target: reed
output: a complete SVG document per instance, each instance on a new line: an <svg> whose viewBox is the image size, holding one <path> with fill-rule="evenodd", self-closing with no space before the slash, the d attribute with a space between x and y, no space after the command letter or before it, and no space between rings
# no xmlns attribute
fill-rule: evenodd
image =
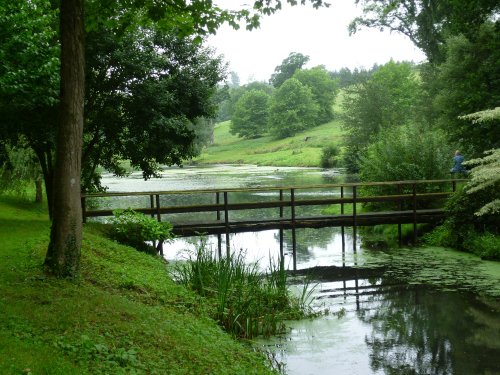
<svg viewBox="0 0 500 375"><path fill-rule="evenodd" d="M175 268L175 278L182 284L195 291L208 301L212 317L228 332L239 338L249 339L258 336L268 336L284 332L286 328L285 320L302 318L308 313L304 303L289 291L287 285L287 273L279 259L271 259L269 263L269 270L262 274L257 263L249 264L245 263L245 253L233 253L228 257L218 258L215 251L207 248L203 242L186 263L178 264Z"/></svg>

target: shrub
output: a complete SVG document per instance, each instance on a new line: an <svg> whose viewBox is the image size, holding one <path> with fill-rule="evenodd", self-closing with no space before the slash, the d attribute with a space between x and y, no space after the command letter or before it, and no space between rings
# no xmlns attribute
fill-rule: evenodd
<svg viewBox="0 0 500 375"><path fill-rule="evenodd" d="M323 168L332 168L337 166L338 164L339 148L337 145L332 144L330 145L324 146L322 149L322 153L320 162L320 166Z"/></svg>
<svg viewBox="0 0 500 375"><path fill-rule="evenodd" d="M463 245L464 249L472 253L477 255L483 259L493 260L500 261L500 236L492 234L493 233L485 233L480 234L474 233L470 233L468 238L465 241Z"/></svg>
<svg viewBox="0 0 500 375"><path fill-rule="evenodd" d="M157 241L162 242L167 241L173 238L172 229L172 224L167 222L159 222L153 218L137 212L129 208L124 210L117 210L113 212L114 216L112 220L112 237L122 243L136 248L141 251L152 253L156 253L155 249L146 243L146 241Z"/></svg>
<svg viewBox="0 0 500 375"><path fill-rule="evenodd" d="M368 147L366 156L362 160L360 168L360 176L362 181L392 181L448 178L450 165L450 151L446 144L445 134L437 130L428 130L422 129L418 126L407 125L382 131L375 141Z"/></svg>
<svg viewBox="0 0 500 375"><path fill-rule="evenodd" d="M449 178L450 156L450 151L446 145L446 140L444 134L437 130L425 130L418 126L406 125L382 131L375 141L369 146L365 155L361 158L360 173L360 179L365 182L378 181L431 180ZM394 186L374 186L372 187L364 187L360 193L377 195L390 194L395 194L399 193ZM443 189L443 186L433 185L417 185L417 192L435 192ZM412 187L406 184L400 193L407 194L412 192ZM419 202L419 207L425 208L429 207L427 202ZM405 209L409 201L403 203L403 209ZM381 204L370 204L379 207Z"/></svg>
<svg viewBox="0 0 500 375"><path fill-rule="evenodd" d="M437 228L431 233L427 235L425 239L428 244L453 247L457 249L473 253L485 259L495 259L500 260L500 239L497 234L499 228L498 215L494 213L485 213L482 215L475 215L479 208L484 206L497 192L495 185L491 185L481 190L474 192L474 194L468 194L467 187L455 193L448 201L445 208L447 217L442 226Z"/></svg>

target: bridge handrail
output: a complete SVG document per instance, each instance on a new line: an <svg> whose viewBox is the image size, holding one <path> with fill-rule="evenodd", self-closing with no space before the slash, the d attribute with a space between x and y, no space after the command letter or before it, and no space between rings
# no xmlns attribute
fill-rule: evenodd
<svg viewBox="0 0 500 375"><path fill-rule="evenodd" d="M234 188L200 189L176 190L155 191L135 192L121 192L99 193L93 193L81 194L82 198L88 198L128 196L172 195L197 194L202 194L230 192L244 192L267 191L274 191L295 189L296 190L302 190L326 188L351 187L392 186L429 184L450 183L465 182L469 179L465 179L449 179L427 180L413 180L393 181L371 182L358 182L334 184L301 185L299 186L276 186L266 187Z"/></svg>

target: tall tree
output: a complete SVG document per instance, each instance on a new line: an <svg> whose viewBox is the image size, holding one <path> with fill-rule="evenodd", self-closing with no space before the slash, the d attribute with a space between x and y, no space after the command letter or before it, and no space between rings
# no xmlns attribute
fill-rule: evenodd
<svg viewBox="0 0 500 375"><path fill-rule="evenodd" d="M281 64L276 67L274 73L271 75L270 82L275 88L279 88L285 81L293 76L295 72L303 67L309 60L309 56L304 55L300 53L291 52L288 57L283 60Z"/></svg>
<svg viewBox="0 0 500 375"><path fill-rule="evenodd" d="M233 71L231 71L230 74L230 82L229 86L231 87L235 87L236 88L240 86L240 79L237 73Z"/></svg>
<svg viewBox="0 0 500 375"><path fill-rule="evenodd" d="M319 124L330 121L333 117L333 104L338 91L337 83L330 76L324 66L319 66L309 69L304 69L296 71L293 77L300 81L304 85L310 88L314 99L319 106L318 117L316 123Z"/></svg>
<svg viewBox="0 0 500 375"><path fill-rule="evenodd" d="M347 146L346 159L348 168L353 171L357 171L360 158L366 148L375 138L382 129L387 129L407 124L414 120L416 111L416 100L419 95L420 85L413 67L410 63L398 63L392 61L380 67L367 82L347 89L343 104L344 110L344 127L347 131L346 142Z"/></svg>
<svg viewBox="0 0 500 375"><path fill-rule="evenodd" d="M316 124L317 115L319 111L319 105L315 102L310 88L304 85L295 78L290 78L283 83L280 88L275 91L271 97L269 111L269 126L271 134L279 138L283 138L292 136L299 132L312 127Z"/></svg>
<svg viewBox="0 0 500 375"><path fill-rule="evenodd" d="M67 0L60 2L61 63L61 99L60 122L58 131L55 182L64 186L58 187L57 196L53 206L53 215L54 219L51 231L51 239L46 259L47 270L59 276L74 276L78 274L81 242L81 217L80 192L81 152L82 148L85 63L84 48L84 0ZM88 1L87 9L93 16L88 27L93 28L100 24L130 23L131 15L139 15L145 23L156 21L169 29L174 29L182 35L214 33L222 23L227 22L238 28L237 20L244 19L250 29L259 25L259 14L269 14L281 9L281 0L256 1L253 8L257 14L246 10L233 12L214 7L211 1L195 0L192 1L161 2L145 3L141 1L123 2L112 2ZM323 0L311 0L316 7L321 6ZM287 0L294 5L296 0Z"/></svg>
<svg viewBox="0 0 500 375"><path fill-rule="evenodd" d="M0 67L0 139L12 146L31 147L39 160L45 182L50 216L52 204L53 153L55 142L55 134L59 96L60 47L58 41L57 10L52 9L49 0L33 0L28 2L22 1L0 3Z"/></svg>
<svg viewBox="0 0 500 375"><path fill-rule="evenodd" d="M481 26L476 36L470 39L463 35L454 36L448 39L446 51L446 61L439 67L437 76L433 83L437 88L437 95L434 99L435 108L438 114L439 123L447 132L454 143L459 144L468 148L468 154L480 157L484 151L500 147L500 128L498 119L471 126L469 122L458 117L479 111L485 108L494 108L500 101L500 20L495 23L487 22Z"/></svg>
<svg viewBox="0 0 500 375"><path fill-rule="evenodd" d="M267 132L268 118L268 109L269 95L263 91L255 90L250 90L243 95L236 103L234 113L231 119L231 123L230 130L231 134L236 134L244 138L257 138Z"/></svg>
<svg viewBox="0 0 500 375"><path fill-rule="evenodd" d="M220 104L219 111L219 120L224 121L232 118L233 114L234 114L235 106L239 99L246 93L252 90L262 91L270 96L274 89L274 87L264 82L253 81L249 83L242 86L228 88L228 97Z"/></svg>
<svg viewBox="0 0 500 375"><path fill-rule="evenodd" d="M57 137L56 167L54 177L54 194L56 198L53 203L52 213L53 217L51 229L50 241L45 261L48 272L60 277L75 277L79 271L82 231L82 210L80 196L81 156L83 137L83 119L85 84L84 6L84 0L66 0L61 2L60 11L61 69L61 83L60 120Z"/></svg>

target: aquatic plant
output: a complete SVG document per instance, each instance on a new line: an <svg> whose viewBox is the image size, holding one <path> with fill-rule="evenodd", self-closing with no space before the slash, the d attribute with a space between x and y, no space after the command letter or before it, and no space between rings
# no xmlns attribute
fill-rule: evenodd
<svg viewBox="0 0 500 375"><path fill-rule="evenodd" d="M287 288L287 274L282 261L270 260L269 270L262 274L259 270L258 263L246 264L244 253L233 253L226 257L220 258L202 242L191 256L187 262L178 264L174 270L174 278L179 282L207 299L211 316L227 331L239 338L252 338L260 335L268 336L286 331L285 320L296 319L306 316L308 312L305 308L306 304L298 298L292 295Z"/></svg>

